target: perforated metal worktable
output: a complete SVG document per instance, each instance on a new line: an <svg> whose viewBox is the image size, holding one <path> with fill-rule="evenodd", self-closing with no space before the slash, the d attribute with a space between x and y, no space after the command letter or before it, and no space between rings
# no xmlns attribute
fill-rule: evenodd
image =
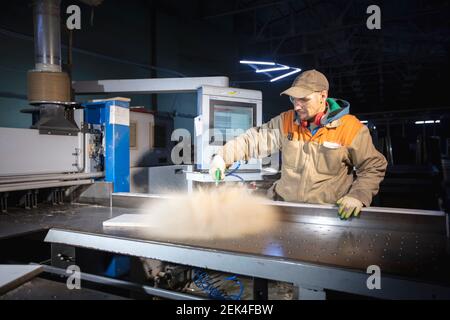
<svg viewBox="0 0 450 320"><path fill-rule="evenodd" d="M277 228L265 234L229 240L176 240L153 236L138 229L119 229L103 228L102 222L122 214L141 214L140 204L155 201L158 197L126 194L113 194L112 207L87 205L70 205L58 208L44 208L29 213L13 212L0 216L0 235L5 236L40 229L50 229L45 240L49 242L155 259L216 270L293 283L298 287L300 297L323 297L326 289L383 298L450 298L449 256L447 251L448 241L446 234L445 213L432 211L377 208L368 208L362 213L361 218L348 221L338 220L335 206L309 205L268 202L268 205L277 205L281 209L280 222ZM368 290L366 281L369 276L366 272L369 265L379 265L382 275L382 290Z"/></svg>

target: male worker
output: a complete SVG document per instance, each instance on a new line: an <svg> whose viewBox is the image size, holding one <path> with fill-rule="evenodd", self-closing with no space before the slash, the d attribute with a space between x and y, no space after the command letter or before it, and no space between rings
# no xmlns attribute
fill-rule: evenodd
<svg viewBox="0 0 450 320"><path fill-rule="evenodd" d="M363 206L369 206L374 195L378 192L380 182L384 179L387 163L385 158L374 146L368 129L354 116L349 114L349 103L343 100L328 98L329 82L323 74L315 70L302 72L294 81L292 87L281 93L289 96L294 108L277 116L261 126L250 129L225 145L212 159L210 173L214 176L219 168L223 180L225 169L236 161L267 156L262 150L267 150L270 154L281 149L282 153L281 178L274 185L275 200L311 203L336 203L340 206L338 212L341 219L348 219L353 215L357 217ZM354 168L357 173L354 179Z"/></svg>

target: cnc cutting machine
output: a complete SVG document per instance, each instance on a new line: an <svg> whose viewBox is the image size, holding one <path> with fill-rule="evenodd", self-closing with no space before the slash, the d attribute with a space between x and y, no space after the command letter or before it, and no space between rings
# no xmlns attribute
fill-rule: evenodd
<svg viewBox="0 0 450 320"><path fill-rule="evenodd" d="M292 298L307 299L322 299L342 294L388 299L450 299L448 239L446 233L446 214L438 211L412 210L389 208L366 208L359 219L341 221L336 216L336 208L331 205L311 205L276 202L266 202L270 206L277 206L281 211L279 227L270 233L229 240L198 240L182 241L144 233L138 228L125 229L105 227L103 222L125 214L143 214L142 204L158 200L161 196L111 192L110 184L96 183L90 192L79 198L77 202L56 207L42 205L31 213L16 208L0 216L0 234L2 242L11 244L2 253L3 258L17 256L21 262L37 263L28 252L22 252L22 256L12 251L30 249L24 243L34 236L50 253L47 263L41 263L42 271L48 276L54 275L67 276L66 269L74 264L81 269L81 282L106 291L122 290L122 294L132 293L131 297L139 297L143 294L173 299L193 299L208 298L199 291L190 291L188 285L199 270L237 275L247 281L249 299L269 298L275 281L292 285ZM380 273L380 288L375 287L371 277L377 269Z"/></svg>

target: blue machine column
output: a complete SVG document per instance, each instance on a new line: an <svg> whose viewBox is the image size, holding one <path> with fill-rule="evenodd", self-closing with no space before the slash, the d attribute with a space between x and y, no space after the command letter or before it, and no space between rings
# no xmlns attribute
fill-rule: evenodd
<svg viewBox="0 0 450 320"><path fill-rule="evenodd" d="M85 108L84 118L86 123L101 125L104 127L104 144L105 152L104 157L105 181L112 182L114 192L130 192L130 162L129 133L129 102L118 100L103 100L96 102L90 102L83 105Z"/></svg>

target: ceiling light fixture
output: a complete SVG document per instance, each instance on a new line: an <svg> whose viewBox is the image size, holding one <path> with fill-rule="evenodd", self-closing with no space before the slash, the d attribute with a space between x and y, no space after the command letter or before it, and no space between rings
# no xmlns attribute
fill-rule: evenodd
<svg viewBox="0 0 450 320"><path fill-rule="evenodd" d="M256 61L241 60L240 62L241 64L245 64L262 65L270 65L272 66L277 65L273 62Z"/></svg>
<svg viewBox="0 0 450 320"><path fill-rule="evenodd" d="M260 69L256 70L256 74L257 73L271 72L276 71L287 70L290 68L287 66L283 65L280 67L271 68L265 69Z"/></svg>
<svg viewBox="0 0 450 320"><path fill-rule="evenodd" d="M299 68L294 68L294 71L292 71L278 77L271 79L270 82L274 82L289 76L297 73L301 71L301 69Z"/></svg>

